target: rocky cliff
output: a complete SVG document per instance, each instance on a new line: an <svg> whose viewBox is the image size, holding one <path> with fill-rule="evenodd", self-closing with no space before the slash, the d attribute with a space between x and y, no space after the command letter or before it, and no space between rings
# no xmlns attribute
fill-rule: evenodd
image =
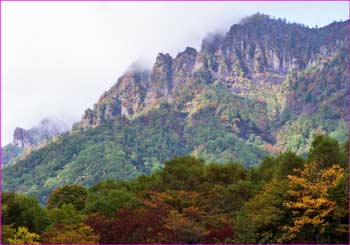
<svg viewBox="0 0 350 245"><path fill-rule="evenodd" d="M2 164L6 165L8 163L13 159L19 156L23 153L29 153L34 150L40 148L44 146L54 137L64 132L70 130L67 124L61 121L53 119L45 118L40 121L38 125L35 126L28 130L18 127L15 130L13 134L13 142L3 147L2 148Z"/></svg>
<svg viewBox="0 0 350 245"><path fill-rule="evenodd" d="M14 132L13 137L13 146L23 148L27 147L33 144L33 140L29 133L29 132L22 128L17 127Z"/></svg>
<svg viewBox="0 0 350 245"><path fill-rule="evenodd" d="M200 52L188 47L174 58L167 54L159 53L151 70L143 71L136 69L131 69L124 74L111 89L104 94L93 108L86 111L81 123L76 125L75 128L81 128L100 125L103 121L116 115L122 115L130 119L155 106L164 101L175 104L179 107L184 106L179 102L178 94L182 87L201 80L208 84L218 83L224 85L234 94L260 99L269 105L269 119L278 120L287 103L290 109L300 114L302 110L310 111L305 101L301 102L299 96L292 87L285 87L282 83L288 79L296 79L298 72L313 69L324 69L318 66L334 58L345 67L348 56L344 55L349 49L349 36L345 35L349 26L349 22L335 23L321 29L311 29L299 24L290 24L280 19L276 20L264 15L258 14L242 20L239 24L234 24L226 35L214 34L208 36L203 40ZM336 83L333 76L323 82L325 87L329 83ZM347 73L343 72L339 81L346 79ZM266 94L273 97L273 101L265 99ZM296 82L300 87L303 81Z"/></svg>

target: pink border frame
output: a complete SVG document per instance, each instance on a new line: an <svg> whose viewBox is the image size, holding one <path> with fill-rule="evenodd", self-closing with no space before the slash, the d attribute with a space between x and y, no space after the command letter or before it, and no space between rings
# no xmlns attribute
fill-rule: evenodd
<svg viewBox="0 0 350 245"><path fill-rule="evenodd" d="M350 20L350 0L0 0L0 55L1 53L1 10L2 2L80 2L78 1L87 2L126 2L130 1L137 2L348 2L349 4L348 8L349 18ZM2 164L0 164L0 245L2 240L2 179ZM0 59L0 106L2 102L1 81L2 76L1 69L1 56ZM348 182L348 199L350 204L350 175L349 173ZM1 106L0 109L0 147L1 145L1 133L2 129L1 120ZM348 104L348 112L350 116L350 92L348 98L349 99ZM2 151L0 151L0 163L2 163ZM350 131L350 120L348 123L348 128ZM350 226L349 228L349 242L350 240ZM350 170L350 160L348 164ZM350 34L350 25L349 27L349 36ZM350 74L350 65L348 71ZM254 245L252 244L244 244L247 245ZM349 160L350 158L350 151L349 153ZM349 218L349 225L350 223L350 216ZM350 52L349 55L349 61L350 59ZM349 208L349 214L350 212L350 206ZM105 245L104 243L100 245Z"/></svg>

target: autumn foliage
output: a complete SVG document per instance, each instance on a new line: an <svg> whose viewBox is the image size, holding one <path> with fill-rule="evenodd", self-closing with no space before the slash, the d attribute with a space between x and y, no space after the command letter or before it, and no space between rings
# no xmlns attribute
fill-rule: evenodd
<svg viewBox="0 0 350 245"><path fill-rule="evenodd" d="M344 175L344 169L337 164L333 165L326 169L320 169L320 165L316 162L311 162L306 164L304 170L297 170L295 175L289 175L290 188L288 191L288 199L282 204L292 212L293 216L292 221L293 221L292 225L282 227L286 232L280 240L282 242L292 240L300 236L302 230L308 237L312 237L306 240L318 242L318 237L325 233L327 229L330 225L330 221L336 208L336 201L329 199L329 191L336 186Z"/></svg>
<svg viewBox="0 0 350 245"><path fill-rule="evenodd" d="M3 244L18 243L85 244L104 243L102 244L169 243L188 244L199 243L348 243L348 190L347 148L339 146L337 142L321 135L315 141L307 158L303 158L291 152L282 153L278 156L265 158L261 164L248 170L238 163L215 164L207 164L203 161L189 156L176 158L166 162L164 168L148 176L143 176L131 181L105 180L89 188L75 185L61 187L50 194L47 208L41 207L34 198L15 193L3 193ZM336 158L339 162L331 163Z"/></svg>

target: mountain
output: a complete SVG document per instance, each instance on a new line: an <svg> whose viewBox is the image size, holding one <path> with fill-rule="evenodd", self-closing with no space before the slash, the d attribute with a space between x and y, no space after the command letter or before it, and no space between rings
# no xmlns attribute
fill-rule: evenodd
<svg viewBox="0 0 350 245"><path fill-rule="evenodd" d="M56 119L45 118L40 121L39 124L28 130L18 127L15 130L13 134L13 142L1 148L2 154L2 164L5 165L13 161L18 157L22 158L24 157L33 151L45 146L54 139L52 138L60 134L69 130L68 124Z"/></svg>
<svg viewBox="0 0 350 245"><path fill-rule="evenodd" d="M63 134L55 141L29 154L4 170L4 189L10 191L18 191L36 195L45 200L48 193L56 187L65 184L75 183L89 186L105 178L130 179L142 174L148 174L162 167L163 162L175 156L191 154L211 162L240 162L248 167L258 164L266 155L286 151L294 151L301 155L306 153L315 135L325 133L344 143L348 136L347 96L350 90L347 82L350 78L349 67L349 21L333 23L323 28L309 28L299 24L292 24L280 19L273 19L266 15L256 14L232 26L226 34L211 34L204 38L200 51L188 47L174 57L160 53L150 71L133 64L112 87L103 94L93 108L86 110L81 121L74 125L72 131Z"/></svg>

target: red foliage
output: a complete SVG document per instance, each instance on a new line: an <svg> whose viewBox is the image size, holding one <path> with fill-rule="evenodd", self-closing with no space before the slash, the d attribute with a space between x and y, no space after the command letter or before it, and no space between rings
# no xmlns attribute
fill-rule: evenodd
<svg viewBox="0 0 350 245"><path fill-rule="evenodd" d="M161 193L151 192L149 197L142 200L145 207L133 210L127 209L122 209L117 212L114 217L110 218L105 217L101 214L92 214L87 218L86 222L100 237L100 243L106 244L155 243L196 243L200 242L209 243L223 242L227 239L233 239L234 233L231 223L227 223L227 217L220 216L218 219L212 220L210 224L207 223L208 214L198 207L194 205L193 201L198 194L193 192L177 191L175 192L167 192Z"/></svg>
<svg viewBox="0 0 350 245"><path fill-rule="evenodd" d="M95 233L100 235L100 243L138 243L142 242L149 243L153 242L157 235L161 233L162 227L160 223L161 217L159 214L150 210L139 209L133 211L125 210L121 210L117 212L115 217L109 219L100 214L95 214L89 216L86 222L94 231Z"/></svg>
<svg viewBox="0 0 350 245"><path fill-rule="evenodd" d="M214 243L219 241L224 243L225 239L232 238L234 237L234 231L232 226L228 224L225 224L223 227L219 228L208 225L207 230L208 228L208 233L205 237L204 239L204 243Z"/></svg>

